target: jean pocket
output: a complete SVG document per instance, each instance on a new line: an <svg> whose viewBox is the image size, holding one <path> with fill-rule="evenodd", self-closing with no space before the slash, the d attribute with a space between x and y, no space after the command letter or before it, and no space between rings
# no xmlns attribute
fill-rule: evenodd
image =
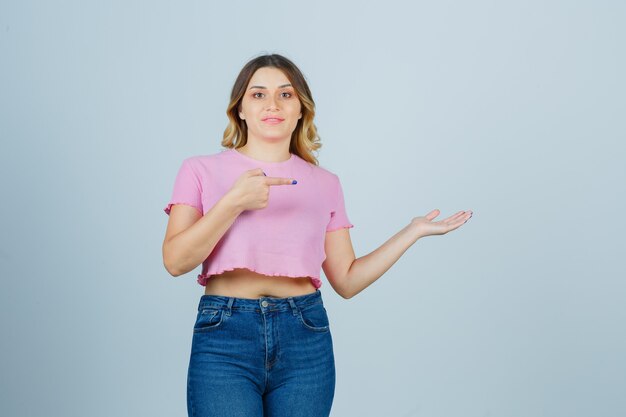
<svg viewBox="0 0 626 417"><path fill-rule="evenodd" d="M299 320L302 326L308 330L320 332L325 332L329 331L329 319L325 307L320 303L316 303L299 309Z"/></svg>
<svg viewBox="0 0 626 417"><path fill-rule="evenodd" d="M212 307L208 307L203 309L198 312L195 324L193 329L194 333L199 333L211 331L221 326L223 320L224 310L222 309Z"/></svg>

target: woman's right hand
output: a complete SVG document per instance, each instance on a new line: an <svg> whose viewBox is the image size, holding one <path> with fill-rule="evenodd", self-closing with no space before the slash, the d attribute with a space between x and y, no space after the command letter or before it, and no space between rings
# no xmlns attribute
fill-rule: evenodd
<svg viewBox="0 0 626 417"><path fill-rule="evenodd" d="M294 179L278 177L267 177L261 168L245 171L236 181L229 192L238 206L242 211L247 210L253 210L265 208L269 203L269 196L270 186L279 185L292 185Z"/></svg>

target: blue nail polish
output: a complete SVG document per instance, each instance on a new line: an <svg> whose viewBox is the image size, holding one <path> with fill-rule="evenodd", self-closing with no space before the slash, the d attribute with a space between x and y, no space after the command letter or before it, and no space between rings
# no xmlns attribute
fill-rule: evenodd
<svg viewBox="0 0 626 417"><path fill-rule="evenodd" d="M293 180L292 184L297 184L297 181L295 180Z"/></svg>

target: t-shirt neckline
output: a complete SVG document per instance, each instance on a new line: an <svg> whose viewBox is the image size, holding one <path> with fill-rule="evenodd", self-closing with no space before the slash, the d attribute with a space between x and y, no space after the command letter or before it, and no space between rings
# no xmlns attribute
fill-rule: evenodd
<svg viewBox="0 0 626 417"><path fill-rule="evenodd" d="M236 150L236 148L230 148L231 153L235 154L236 155L241 158L260 164L271 165L273 166L282 165L292 162L295 158L295 154L291 153L290 154L290 158L284 161L268 162L270 161L261 161L246 155Z"/></svg>

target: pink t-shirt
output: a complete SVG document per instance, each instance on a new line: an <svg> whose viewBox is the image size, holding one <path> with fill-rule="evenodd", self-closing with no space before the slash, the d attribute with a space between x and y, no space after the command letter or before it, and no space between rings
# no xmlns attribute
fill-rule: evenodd
<svg viewBox="0 0 626 417"><path fill-rule="evenodd" d="M311 164L293 153L288 160L280 162L265 162L257 160L230 148L214 154L194 156L184 159L176 177L172 196L164 211L169 215L172 204L183 204L195 207L203 215L231 189L237 179L247 170L261 168L267 176L297 179L297 184L271 186L267 208L255 210L247 210L241 213L220 240L202 265L202 273L198 275L197 282L204 287L211 275L239 268L246 268L261 274L272 276L310 277L315 288L321 288L320 272L322 264L326 257L324 246L326 232L353 227L347 216L341 184L338 176L322 167Z"/></svg>

